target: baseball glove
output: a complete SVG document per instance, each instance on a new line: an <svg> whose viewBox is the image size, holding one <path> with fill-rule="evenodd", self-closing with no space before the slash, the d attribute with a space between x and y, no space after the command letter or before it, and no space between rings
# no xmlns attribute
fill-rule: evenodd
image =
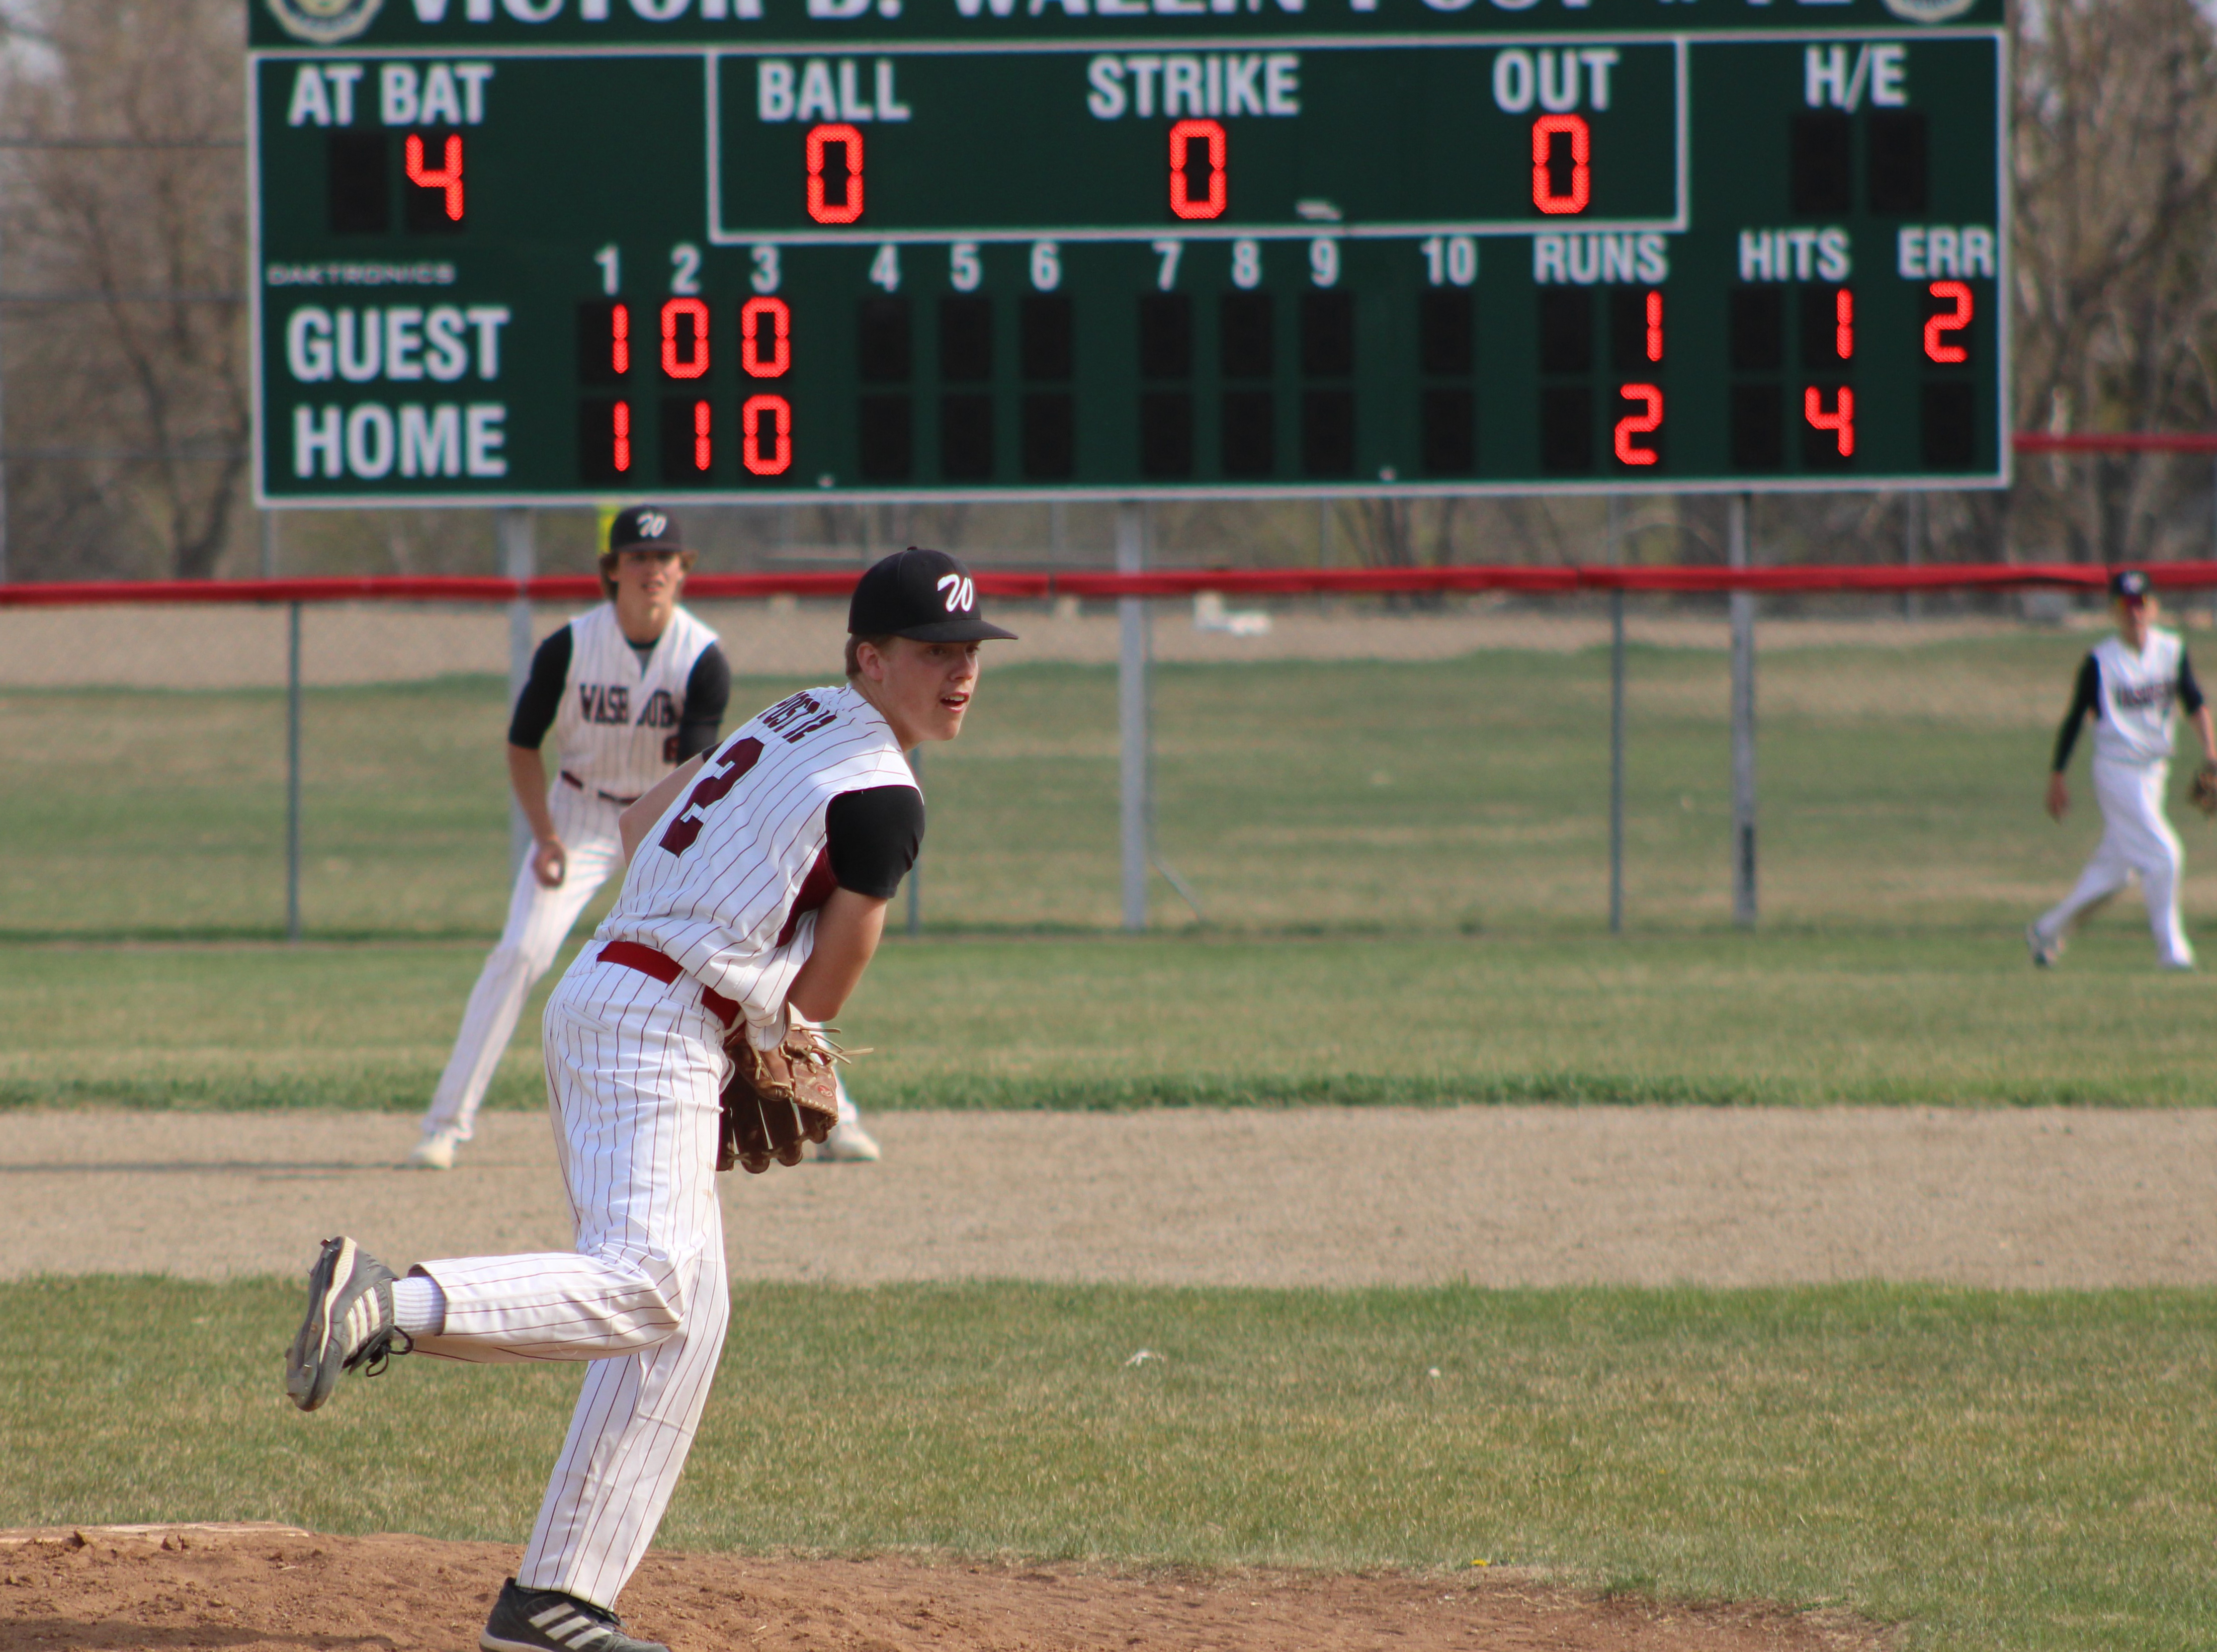
<svg viewBox="0 0 2217 1652"><path fill-rule="evenodd" d="M849 1056L826 1036L837 1029L817 1026L791 1014L788 1031L780 1043L767 1051L756 1047L744 1022L726 1045L733 1067L722 1091L718 1171L738 1167L751 1174L765 1173L773 1161L790 1168L800 1162L804 1143L824 1142L837 1123L836 1066Z"/></svg>
<svg viewBox="0 0 2217 1652"><path fill-rule="evenodd" d="M2189 789L2189 801L2207 817L2217 818L2217 766L2206 762L2195 773Z"/></svg>

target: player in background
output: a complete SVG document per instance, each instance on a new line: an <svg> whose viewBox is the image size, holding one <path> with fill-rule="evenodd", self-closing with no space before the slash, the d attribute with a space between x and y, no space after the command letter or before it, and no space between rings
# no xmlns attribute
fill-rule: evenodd
<svg viewBox="0 0 2217 1652"><path fill-rule="evenodd" d="M451 1169L459 1144L471 1140L479 1108L531 988L549 968L577 916L623 858L617 829L620 812L676 766L714 745L727 705L732 674L714 632L677 605L686 576L696 561L668 511L639 505L615 515L598 566L605 602L555 630L538 648L508 729L506 759L512 791L533 834L533 849L517 875L504 928L471 995L455 1045L422 1122L423 1137L405 1162L411 1168ZM550 778L540 748L553 735L556 773Z"/></svg>
<svg viewBox="0 0 2217 1652"><path fill-rule="evenodd" d="M2178 633L2155 627L2158 605L2144 571L2125 569L2109 582L2118 632L2090 651L2080 667L2073 700L2058 733L2046 800L2048 813L2060 823L2071 804L2065 774L2082 724L2089 713L2095 718L2091 770L2095 795L2104 821L2104 834L2069 896L2029 927L2026 939L2035 965L2053 967L2072 927L2085 913L2117 894L2137 872L2162 968L2189 971L2195 963L2180 912L2181 845L2165 815L2165 801L2176 705L2183 705L2208 761L2217 765L2217 721L2203 699Z"/></svg>
<svg viewBox="0 0 2217 1652"><path fill-rule="evenodd" d="M715 1168L729 1038L773 1048L799 1018L818 1024L837 1013L859 981L881 937L886 906L921 848L924 805L904 751L958 736L978 685L980 641L1011 634L984 621L968 571L945 553L911 548L866 572L851 602L844 683L793 694L658 782L621 815L630 866L616 904L548 999L542 1030L551 1110L576 1236L575 1252L425 1261L399 1278L345 1236L326 1240L311 1276L309 1311L287 1356L287 1393L305 1411L324 1404L343 1373L411 1352L478 1363L590 1361L576 1411L531 1536L479 1640L484 1652L662 1652L627 1635L612 1608L655 1534L695 1433L721 1352L731 1303Z"/></svg>

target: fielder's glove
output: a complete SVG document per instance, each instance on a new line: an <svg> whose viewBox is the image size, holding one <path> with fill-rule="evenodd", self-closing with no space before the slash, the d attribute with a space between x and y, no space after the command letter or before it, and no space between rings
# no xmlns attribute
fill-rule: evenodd
<svg viewBox="0 0 2217 1652"><path fill-rule="evenodd" d="M837 1123L836 1065L849 1057L825 1035L835 1030L815 1026L791 1014L788 1029L781 1041L765 1051L756 1046L744 1021L726 1045L733 1069L722 1091L718 1171L738 1166L750 1174L764 1173L773 1161L790 1168L800 1162L804 1143L823 1143Z"/></svg>
<svg viewBox="0 0 2217 1652"><path fill-rule="evenodd" d="M2217 766L2206 762L2196 771L2189 790L2189 801L2207 817L2217 818Z"/></svg>

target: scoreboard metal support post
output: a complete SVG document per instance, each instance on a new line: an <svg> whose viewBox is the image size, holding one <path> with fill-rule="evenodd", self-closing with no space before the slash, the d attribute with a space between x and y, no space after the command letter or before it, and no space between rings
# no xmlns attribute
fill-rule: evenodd
<svg viewBox="0 0 2217 1652"><path fill-rule="evenodd" d="M288 941L297 943L302 937L300 886L302 845L301 749L302 694L302 603L296 600L288 604L287 632L286 931Z"/></svg>
<svg viewBox="0 0 2217 1652"><path fill-rule="evenodd" d="M1757 922L1757 843L1755 599L1753 592L1735 589L1730 595L1732 794L1734 922L1743 928L1753 928ZM1751 496L1745 493L1732 495L1728 509L1729 562L1734 570L1751 567L1750 527Z"/></svg>
<svg viewBox="0 0 2217 1652"><path fill-rule="evenodd" d="M1123 929L1136 932L1146 928L1149 854L1148 618L1144 598L1124 597L1118 600L1119 660L1121 913ZM1119 506L1116 522L1115 564L1119 573L1137 574L1146 564L1146 507L1128 500Z"/></svg>
<svg viewBox="0 0 2217 1652"><path fill-rule="evenodd" d="M497 530L504 577L521 583L533 578L535 573L535 548L533 515L528 509L507 508L497 513ZM521 595L509 604L509 705L512 709L528 679L534 650L532 603ZM532 849L531 829L520 805L511 799L511 877L520 869Z"/></svg>
<svg viewBox="0 0 2217 1652"><path fill-rule="evenodd" d="M1624 925L1623 860L1625 786L1625 595L1621 587L1610 592L1611 633L1609 925L1611 934L1621 934ZM1613 495L1608 502L1608 563L1613 567L1621 564L1623 506L1621 497Z"/></svg>
<svg viewBox="0 0 2217 1652"><path fill-rule="evenodd" d="M1905 497L1904 546L1905 565L1913 569L1921 564L1924 532L1924 498L1921 493L1911 492ZM1905 620L1915 621L1921 616L1919 595L1912 590L1903 593L1903 615Z"/></svg>

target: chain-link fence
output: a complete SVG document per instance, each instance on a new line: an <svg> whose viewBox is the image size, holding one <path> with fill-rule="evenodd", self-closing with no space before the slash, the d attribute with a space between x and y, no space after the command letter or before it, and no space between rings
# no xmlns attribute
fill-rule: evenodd
<svg viewBox="0 0 2217 1652"><path fill-rule="evenodd" d="M15 937L280 935L287 923L288 679L293 613L299 620L299 920L311 939L490 935L505 910L511 854L503 747L511 651L507 605L480 600L0 607L1 933ZM1152 923L1288 934L1599 928L1609 915L1611 600L1559 570L1526 570L1557 589L1239 595L1237 583L1147 601ZM2039 811L2049 746L2079 656L2106 622L2097 591L2054 585L2036 591L1926 589L1911 620L1900 593L1774 592L1757 598L1759 865L1764 923L1887 928L2015 924L2061 892L2097 829L2090 807L2059 830ZM992 605L1022 640L996 646L963 739L923 754L931 823L915 903L924 928L1110 929L1120 921L1120 624L1115 601L1062 592ZM1634 591L1625 596L1622 863L1627 924L1634 930L1729 922L1733 871L1729 625L1717 594ZM737 675L732 720L838 669L843 601L789 596L689 604L720 635ZM2217 880L2189 838L2189 912L2217 900ZM2171 607L2195 647L2207 622L2202 596L2176 589ZM585 604L536 605L534 637Z"/></svg>

